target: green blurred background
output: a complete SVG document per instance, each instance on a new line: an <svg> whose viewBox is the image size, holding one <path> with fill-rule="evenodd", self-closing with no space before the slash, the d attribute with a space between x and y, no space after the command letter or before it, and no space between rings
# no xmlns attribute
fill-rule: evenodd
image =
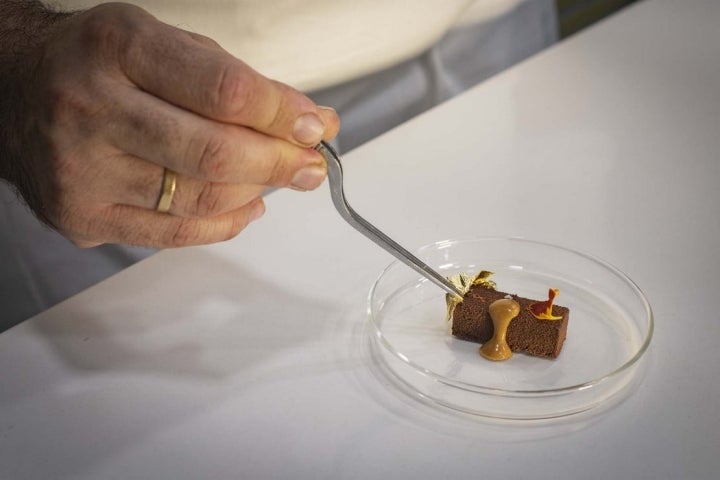
<svg viewBox="0 0 720 480"><path fill-rule="evenodd" d="M559 24L560 38L564 38L592 24L634 2L636 0L556 0Z"/></svg>

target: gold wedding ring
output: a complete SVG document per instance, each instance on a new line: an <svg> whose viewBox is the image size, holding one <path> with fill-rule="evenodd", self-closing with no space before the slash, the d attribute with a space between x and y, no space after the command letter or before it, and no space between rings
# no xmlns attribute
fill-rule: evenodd
<svg viewBox="0 0 720 480"><path fill-rule="evenodd" d="M156 211L160 213L167 213L170 208L176 188L176 173L165 167L163 175L162 189L157 204Z"/></svg>

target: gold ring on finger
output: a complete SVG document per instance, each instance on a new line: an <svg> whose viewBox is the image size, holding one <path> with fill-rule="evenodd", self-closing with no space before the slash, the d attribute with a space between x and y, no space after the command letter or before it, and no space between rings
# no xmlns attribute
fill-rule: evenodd
<svg viewBox="0 0 720 480"><path fill-rule="evenodd" d="M170 169L164 168L162 187L160 195L156 207L156 211L160 213L167 213L170 208L176 188L176 173Z"/></svg>

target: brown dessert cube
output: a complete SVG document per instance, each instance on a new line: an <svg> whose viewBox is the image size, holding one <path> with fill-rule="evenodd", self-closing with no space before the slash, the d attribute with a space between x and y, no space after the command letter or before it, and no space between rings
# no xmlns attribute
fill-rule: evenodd
<svg viewBox="0 0 720 480"><path fill-rule="evenodd" d="M455 307L452 320L452 334L458 338L480 343L484 343L492 337L494 329L488 308L492 302L509 296L520 304L520 313L510 324L507 331L507 342L513 352L521 352L540 357L555 358L559 355L566 337L567 326L569 318L569 308L553 304L552 314L562 318L557 320L538 319L529 309L530 305L541 302L494 290L482 285L473 285L464 297L463 302Z"/></svg>

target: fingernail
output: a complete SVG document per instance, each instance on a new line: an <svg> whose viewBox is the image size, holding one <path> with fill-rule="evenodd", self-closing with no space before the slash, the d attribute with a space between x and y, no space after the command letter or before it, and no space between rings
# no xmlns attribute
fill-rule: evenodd
<svg viewBox="0 0 720 480"><path fill-rule="evenodd" d="M265 206L263 201L260 199L255 201L255 203L249 217L249 222L253 222L263 216L265 212Z"/></svg>
<svg viewBox="0 0 720 480"><path fill-rule="evenodd" d="M308 113L301 116L296 120L293 133L295 140L303 144L312 145L319 143L322 138L325 129L324 125L318 116L312 113Z"/></svg>
<svg viewBox="0 0 720 480"><path fill-rule="evenodd" d="M291 182L291 186L296 189L305 191L308 190L312 190L316 188L323 182L326 175L326 169L316 165L311 165L303 168L296 173Z"/></svg>

